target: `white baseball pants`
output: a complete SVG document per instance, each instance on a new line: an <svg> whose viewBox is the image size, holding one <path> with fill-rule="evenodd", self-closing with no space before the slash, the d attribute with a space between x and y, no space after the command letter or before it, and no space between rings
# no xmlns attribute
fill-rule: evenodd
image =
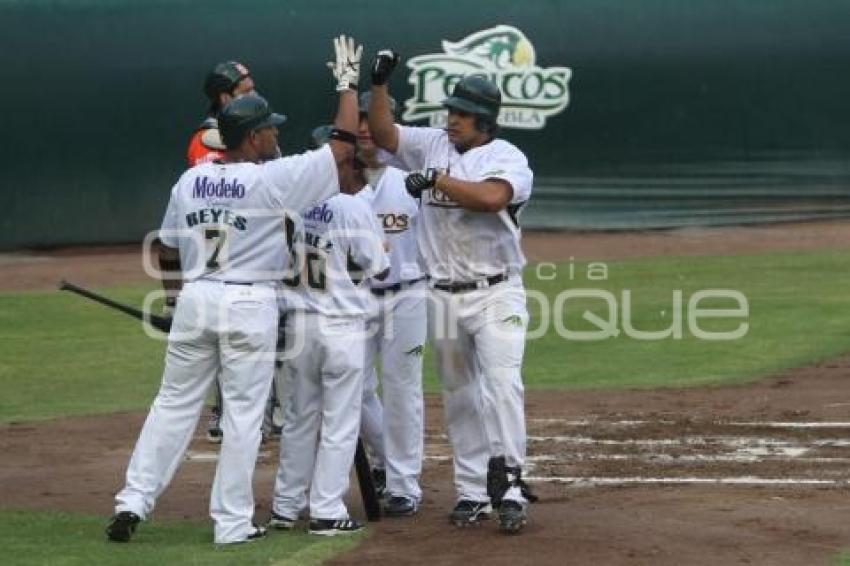
<svg viewBox="0 0 850 566"><path fill-rule="evenodd" d="M116 512L131 511L145 519L152 512L157 498L168 485L183 459L203 406L205 395L213 380L219 375L225 406L222 425L224 434L210 500L210 511L214 524L214 539L216 543L240 542L254 531L252 521L254 510L252 479L260 441L260 429L272 376L278 314L275 287L268 285L227 285L221 282L202 280L186 284L180 295L168 344L162 383L141 432L127 470L125 487L116 495Z"/></svg>
<svg viewBox="0 0 850 566"><path fill-rule="evenodd" d="M488 461L491 456L505 455L507 466L523 466L526 453L526 433L524 411L524 389L521 376L521 368L525 343L525 331L528 321L525 293L520 276L513 276L508 280L489 288L453 294L433 288L428 313L429 333L436 352L437 366L443 389L445 423L453 450L455 485L458 499L487 500L486 483ZM524 501L519 489L512 486L504 498Z"/></svg>
<svg viewBox="0 0 850 566"><path fill-rule="evenodd" d="M295 312L288 314L286 323L287 347L283 370L285 375L284 420L281 436L281 447L272 510L281 515L295 519L307 506L312 519L341 519L350 516L342 499L348 490L360 424L364 354L364 322L361 318L333 317ZM297 335L307 338L296 342Z"/></svg>
<svg viewBox="0 0 850 566"><path fill-rule="evenodd" d="M383 449L372 449L376 456L383 454L387 480L387 490L391 495L408 497L420 501L422 493L419 483L423 456L423 419L422 352L427 336L427 284L423 281L405 290L379 298L378 316L369 321L369 337L366 344L366 384L364 388L364 406L361 432L369 445L383 441ZM381 382L383 410L380 414L381 403L376 399L377 375L375 364L379 357L381 365Z"/></svg>

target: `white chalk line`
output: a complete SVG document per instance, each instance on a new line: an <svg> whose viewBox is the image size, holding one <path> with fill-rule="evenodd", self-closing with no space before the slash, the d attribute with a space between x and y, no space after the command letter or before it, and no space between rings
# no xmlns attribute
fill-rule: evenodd
<svg viewBox="0 0 850 566"><path fill-rule="evenodd" d="M189 450L185 456L185 460L196 462L214 462L218 460L218 452L202 451L195 451ZM262 451L258 453L258 460L262 460L270 458L272 452L266 451Z"/></svg>
<svg viewBox="0 0 850 566"><path fill-rule="evenodd" d="M751 476L710 478L700 477L681 477L661 478L639 477L593 477L547 476L543 477L533 476L523 478L530 483L546 483L569 484L575 487L617 486L632 485L685 485L689 484L720 485L778 486L821 486L844 487L850 486L850 479L830 480L825 479L789 478L762 478Z"/></svg>
<svg viewBox="0 0 850 566"><path fill-rule="evenodd" d="M689 424L701 424L715 426L751 427L774 428L805 429L834 428L850 429L850 422L843 421L829 422L800 422L778 421L711 421L705 423L695 422ZM586 419L540 418L528 418L527 423L554 424L559 424L567 426L612 426L633 427L645 425L678 425L685 424L680 421L668 420L623 420L613 421Z"/></svg>
<svg viewBox="0 0 850 566"><path fill-rule="evenodd" d="M528 436L527 441L536 443L547 442L586 445L620 446L659 446L702 445L744 446L798 446L798 444L790 441L759 437L735 436L687 436L679 438L653 439L604 439L575 435L560 435L556 436ZM808 442L809 446L828 447L850 447L850 439L820 439Z"/></svg>

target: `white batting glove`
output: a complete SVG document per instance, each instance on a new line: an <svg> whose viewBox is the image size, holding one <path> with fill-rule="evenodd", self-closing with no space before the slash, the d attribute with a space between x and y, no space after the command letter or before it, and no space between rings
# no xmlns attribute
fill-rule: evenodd
<svg viewBox="0 0 850 566"><path fill-rule="evenodd" d="M353 38L342 35L333 39L336 59L335 62L328 62L327 65L338 82L336 90L341 92L350 89L357 91L360 71L360 63L362 52L362 45L356 46Z"/></svg>

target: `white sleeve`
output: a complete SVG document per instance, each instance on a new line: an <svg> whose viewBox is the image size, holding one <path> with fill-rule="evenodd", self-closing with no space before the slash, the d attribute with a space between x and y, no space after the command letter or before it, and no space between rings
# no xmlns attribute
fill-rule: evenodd
<svg viewBox="0 0 850 566"><path fill-rule="evenodd" d="M533 180L533 174L523 153L514 147L509 147L497 153L495 157L488 160L481 173L476 176L476 181L483 181L489 179L500 179L506 181L512 186L513 192L510 204L516 204L528 201L531 195Z"/></svg>
<svg viewBox="0 0 850 566"><path fill-rule="evenodd" d="M396 124L398 135L398 146L393 160L386 164L408 171L420 170L435 164L430 162L440 146L440 140L446 136L445 131L437 128L403 126ZM448 166L447 161L443 166Z"/></svg>
<svg viewBox="0 0 850 566"><path fill-rule="evenodd" d="M312 205L327 199L339 192L339 183L337 165L330 147L326 145L319 149L292 156L271 160L260 165L261 174L272 188L272 199L278 207L296 211L300 211Z"/></svg>
<svg viewBox="0 0 850 566"><path fill-rule="evenodd" d="M161 226L159 234L159 239L168 247L179 248L178 237L178 233L180 227L175 194L178 183L172 189L169 201Z"/></svg>
<svg viewBox="0 0 850 566"><path fill-rule="evenodd" d="M363 200L356 200L346 211L346 231L349 247L349 256L362 270L365 279L381 272L390 267L389 259L385 248L384 233L377 221L377 217L369 206Z"/></svg>

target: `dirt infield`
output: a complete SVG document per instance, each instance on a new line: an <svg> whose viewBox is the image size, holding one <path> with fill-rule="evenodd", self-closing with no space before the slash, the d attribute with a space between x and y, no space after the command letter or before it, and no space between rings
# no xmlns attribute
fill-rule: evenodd
<svg viewBox="0 0 850 566"><path fill-rule="evenodd" d="M445 518L453 502L448 444L444 436L439 396L427 398L424 500L420 514L412 519L386 520L373 525L371 537L353 552L336 559L333 563L454 564L825 564L842 549L850 549L850 356L737 387L656 390L532 392L527 396L530 477L542 501L532 506L528 530L519 537L500 536L492 523L468 530L453 529ZM9 508L59 509L108 515L144 414L122 414L0 426L0 503ZM526 236L528 255L535 260L604 259L650 255L726 254L777 250L843 247L850 236L850 222L628 234L535 234ZM108 248L0 257L0 289L48 289L61 276L92 285L144 281L135 248ZM215 447L204 442L199 428L187 461L157 506L156 518L207 518L208 494L214 468ZM259 519L268 516L277 448L264 445L255 480ZM359 513L356 493L350 507Z"/></svg>

